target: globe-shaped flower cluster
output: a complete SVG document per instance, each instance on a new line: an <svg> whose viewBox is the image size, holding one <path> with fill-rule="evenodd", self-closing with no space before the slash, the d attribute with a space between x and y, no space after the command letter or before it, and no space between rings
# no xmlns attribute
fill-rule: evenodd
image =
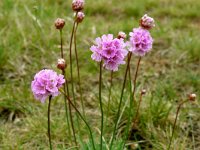
<svg viewBox="0 0 200 150"><path fill-rule="evenodd" d="M124 60L127 54L128 53L126 49L125 50L126 44L124 43L124 39L120 38L122 39L113 38L113 35L111 34L107 34L109 35L104 35L100 38L101 37L96 38L95 43L95 45L91 46L90 50L93 52L92 56L91 56L93 60L97 61L98 62L102 61L103 62L103 66L107 69L113 71L117 71L120 64L125 64L125 62Z"/></svg>
<svg viewBox="0 0 200 150"><path fill-rule="evenodd" d="M32 91L36 99L41 101L43 103L45 102L46 98L50 96L54 97L59 95L60 94L59 89L65 81L64 76L59 74L59 75L55 72L53 70L47 69L43 69L45 70L42 70L35 75L34 80L33 80L31 85Z"/></svg>

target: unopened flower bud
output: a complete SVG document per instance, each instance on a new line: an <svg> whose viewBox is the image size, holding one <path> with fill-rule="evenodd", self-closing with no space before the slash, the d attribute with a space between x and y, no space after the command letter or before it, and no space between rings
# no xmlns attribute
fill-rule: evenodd
<svg viewBox="0 0 200 150"><path fill-rule="evenodd" d="M79 11L83 10L84 6L84 0L73 0L72 4L72 8L73 10L78 12Z"/></svg>
<svg viewBox="0 0 200 150"><path fill-rule="evenodd" d="M188 99L191 101L195 101L196 97L196 94L192 93L191 95L190 93Z"/></svg>
<svg viewBox="0 0 200 150"><path fill-rule="evenodd" d="M118 34L117 38L119 39L123 38L121 39L126 39L126 34L124 32L120 31Z"/></svg>
<svg viewBox="0 0 200 150"><path fill-rule="evenodd" d="M83 20L85 16L86 15L82 12L78 12L76 17L76 21L79 23L81 23Z"/></svg>
<svg viewBox="0 0 200 150"><path fill-rule="evenodd" d="M58 69L64 70L66 67L66 65L65 60L61 58L62 59L58 59L57 66Z"/></svg>
<svg viewBox="0 0 200 150"><path fill-rule="evenodd" d="M60 18L57 18L55 22L55 25L56 29L62 29L63 28L65 24L65 20Z"/></svg>
<svg viewBox="0 0 200 150"><path fill-rule="evenodd" d="M155 27L154 19L150 17L146 14L140 19L140 26L145 29L149 30L153 28L154 27Z"/></svg>
<svg viewBox="0 0 200 150"><path fill-rule="evenodd" d="M142 95L145 95L146 93L146 89L143 89L141 92Z"/></svg>

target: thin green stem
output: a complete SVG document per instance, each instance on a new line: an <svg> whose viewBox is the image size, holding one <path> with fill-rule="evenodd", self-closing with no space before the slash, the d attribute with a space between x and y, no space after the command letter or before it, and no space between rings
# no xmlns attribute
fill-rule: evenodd
<svg viewBox="0 0 200 150"><path fill-rule="evenodd" d="M72 90L73 100L76 107L75 97L74 88L73 78L73 74L72 59L72 45L75 29L76 21L74 18L74 21L71 35L70 40L70 74L71 82ZM77 12L75 17L76 19L77 14Z"/></svg>
<svg viewBox="0 0 200 150"><path fill-rule="evenodd" d="M178 106L175 119L173 126L172 134L170 140L170 142L168 146L167 150L170 150L171 144L173 138L176 125L177 120L179 113L180 110L182 105L187 102L189 101L187 100L183 101L178 105Z"/></svg>
<svg viewBox="0 0 200 150"><path fill-rule="evenodd" d="M140 56L138 61L137 64L136 70L134 78L134 82L132 83L134 83L133 94L133 99L135 102L135 94L136 88L136 84L138 73L139 68L141 60L142 57Z"/></svg>
<svg viewBox="0 0 200 150"><path fill-rule="evenodd" d="M72 45L73 39L75 28L76 21L74 18L74 21L71 35L70 40L70 73L71 83L72 89L71 87L72 93L74 104L76 107L75 95L74 90L73 75L72 59ZM77 144L76 139L74 126L73 121L71 109L70 103L69 105L70 113L70 117L72 128L73 133L74 137L74 140L77 146ZM76 19L77 14L77 12L75 17ZM77 121L78 123L78 120Z"/></svg>
<svg viewBox="0 0 200 150"><path fill-rule="evenodd" d="M101 131L100 146L100 150L102 150L103 146L103 128L104 116L102 102L101 92L102 82L102 61L100 62L100 66L99 81L99 100L101 112Z"/></svg>
<svg viewBox="0 0 200 150"><path fill-rule="evenodd" d="M113 76L113 71L111 71L110 78L110 85L109 90L108 101L107 114L107 118L109 116L110 106L110 102L112 90Z"/></svg>
<svg viewBox="0 0 200 150"><path fill-rule="evenodd" d="M82 119L86 125L89 131L89 132L92 142L93 149L96 150L94 142L94 137L93 139L92 131L89 125L82 114L80 112L73 103L67 95L66 96L68 101L72 107L73 107L80 117ZM65 94L61 89L60 91Z"/></svg>
<svg viewBox="0 0 200 150"><path fill-rule="evenodd" d="M51 137L51 133L50 120L50 116L51 102L52 96L49 96L49 100L48 109L48 132L49 142L49 146L50 150L52 150L52 146Z"/></svg>
<svg viewBox="0 0 200 150"><path fill-rule="evenodd" d="M80 92L81 105L82 107L83 115L85 118L85 113L83 99L82 91L81 84L80 71L79 62L77 48L77 43L76 45L77 41L76 38L76 34L78 27L78 23L76 23L76 25L74 33L74 42L75 50L76 62L77 68L78 80L78 84Z"/></svg>
<svg viewBox="0 0 200 150"><path fill-rule="evenodd" d="M64 98L65 111L66 119L68 128L69 138L71 142L71 133L69 119L68 108L67 107L66 96L64 95L63 94ZM63 45L62 30L61 28L60 33L60 40L61 54L61 58L65 59L64 58ZM69 86L67 84L67 80L64 85L64 90L65 94L69 95L69 92L67 86ZM62 69L62 74L64 77L66 81L65 69ZM67 91L66 90L67 87Z"/></svg>
<svg viewBox="0 0 200 150"><path fill-rule="evenodd" d="M119 107L118 105L117 119L116 119L114 128L112 137L111 138L110 150L112 150L113 140L114 142L117 126L118 126L118 122L121 108L123 96L126 83L127 73L128 75L128 70L130 66L130 62L132 55L132 54L131 52L128 56L127 65L124 78L122 89L120 98Z"/></svg>

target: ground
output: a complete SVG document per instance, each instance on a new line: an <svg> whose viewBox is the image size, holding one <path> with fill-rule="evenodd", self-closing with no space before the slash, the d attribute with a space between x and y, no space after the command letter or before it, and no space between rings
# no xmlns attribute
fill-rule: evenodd
<svg viewBox="0 0 200 150"><path fill-rule="evenodd" d="M133 27L138 27L138 20L146 13L154 18L156 22L156 26L151 32L154 41L154 45L151 53L142 58L137 85L137 97L139 97L139 93L142 88L147 88L147 94L143 99L138 122L131 139L127 142L132 148L137 147L137 149L152 149L159 150L167 148L171 134L177 106L180 101L186 99L188 94L193 92L197 94L197 101L192 103L187 103L183 108L179 116L175 134L172 144L172 149L178 150L193 149L200 149L200 111L199 107L200 85L200 73L199 69L200 61L200 35L198 31L200 30L200 1L194 0L127 0L87 0L84 11L86 15L85 19L80 25L77 34L81 73L82 85L84 96L84 104L86 108L86 117L92 128L96 143L98 143L100 132L100 112L98 100L98 64L90 59L91 53L89 49L95 38L105 34L111 33L115 35L120 31L131 32ZM48 0L1 0L0 5L0 98L0 149L48 149L47 122L47 103L42 104L34 99L31 90L30 85L35 73L44 68L50 68L59 71L56 67L57 58L59 58L59 33L54 26L54 22L57 17L65 18L66 22L64 29L64 46L67 64L69 63L69 42L73 21L73 13L71 9L71 1L61 0L54 1ZM70 136L66 129L64 110L62 96L54 98L51 116L53 145L55 149L61 149L73 147ZM118 72L114 73L112 96L111 97L111 110L109 116L105 114L105 143L108 143L111 136L116 115L125 67L123 64ZM115 143L115 149L120 149L124 127L127 122L127 117L129 113L129 104L125 102L129 98L128 85L127 86L123 103L123 112L118 131L118 137ZM76 121L76 129L82 149L89 147L87 129L82 121L80 126ZM106 111L107 106L110 75L109 71L103 70L103 95L104 111ZM131 74L134 75L135 68L138 58L134 56L131 62ZM75 80L77 83L76 69L74 69ZM66 72L69 78L69 65ZM76 86L77 92L76 96L79 97L78 90ZM73 62L74 68L76 68L75 62Z"/></svg>

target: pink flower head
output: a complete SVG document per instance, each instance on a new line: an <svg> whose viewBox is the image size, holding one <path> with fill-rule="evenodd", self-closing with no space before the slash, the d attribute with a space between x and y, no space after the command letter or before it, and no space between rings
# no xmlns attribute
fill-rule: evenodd
<svg viewBox="0 0 200 150"><path fill-rule="evenodd" d="M130 34L130 41L128 43L130 47L129 46L129 50L133 52L135 54L140 56L144 56L147 53L152 49L153 40L148 30L146 30L142 28L134 28L132 33L131 31Z"/></svg>
<svg viewBox="0 0 200 150"><path fill-rule="evenodd" d="M31 85L32 91L36 99L41 101L43 104L48 96L52 96L54 97L59 95L60 94L59 89L65 81L64 77L63 75L59 75L55 72L53 70L47 69L43 69L45 70L42 70L35 75L34 80L33 80Z"/></svg>
<svg viewBox="0 0 200 150"><path fill-rule="evenodd" d="M73 10L79 12L77 11L81 11L84 7L84 2L85 4L84 0L73 0L72 3L72 8Z"/></svg>
<svg viewBox="0 0 200 150"><path fill-rule="evenodd" d="M106 69L114 71L117 71L120 64L125 64L125 63L124 59L128 52L125 50L125 46L126 46L123 39L116 39L118 38L113 39L113 35L111 34L107 34L109 35L104 35L100 38L101 37L96 38L95 42L97 43L90 48L90 49L93 53L91 57L92 57L92 59L98 62L103 61L103 65Z"/></svg>
<svg viewBox="0 0 200 150"><path fill-rule="evenodd" d="M149 30L153 28L154 27L155 27L154 19L150 17L146 14L140 19L140 26L145 29Z"/></svg>
<svg viewBox="0 0 200 150"><path fill-rule="evenodd" d="M85 16L86 15L82 12L78 12L77 14L76 21L79 23L81 23L83 20Z"/></svg>

